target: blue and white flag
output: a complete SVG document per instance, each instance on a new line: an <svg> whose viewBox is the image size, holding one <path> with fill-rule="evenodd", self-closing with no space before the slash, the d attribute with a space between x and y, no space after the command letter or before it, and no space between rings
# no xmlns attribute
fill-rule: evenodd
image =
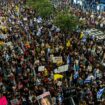
<svg viewBox="0 0 105 105"><path fill-rule="evenodd" d="M101 88L103 89L99 89L99 91L97 93L97 99L100 99L103 93L105 88Z"/></svg>
<svg viewBox="0 0 105 105"><path fill-rule="evenodd" d="M79 74L77 70L74 74L74 79L77 79L79 76Z"/></svg>
<svg viewBox="0 0 105 105"><path fill-rule="evenodd" d="M90 83L91 82L91 78L88 76L84 81L84 83Z"/></svg>
<svg viewBox="0 0 105 105"><path fill-rule="evenodd" d="M87 80L87 79L83 82L86 83L90 83L91 81L92 80Z"/></svg>
<svg viewBox="0 0 105 105"><path fill-rule="evenodd" d="M93 75L91 75L87 77L84 81L84 83L89 83L93 81L95 79Z"/></svg>
<svg viewBox="0 0 105 105"><path fill-rule="evenodd" d="M84 37L82 40L82 42L86 42L86 38Z"/></svg>
<svg viewBox="0 0 105 105"><path fill-rule="evenodd" d="M42 23L42 18L39 16L37 19L37 23Z"/></svg>

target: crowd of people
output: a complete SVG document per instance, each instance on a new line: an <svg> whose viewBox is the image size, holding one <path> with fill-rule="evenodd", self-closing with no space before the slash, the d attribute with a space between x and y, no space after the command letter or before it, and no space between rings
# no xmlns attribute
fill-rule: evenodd
<svg viewBox="0 0 105 105"><path fill-rule="evenodd" d="M96 11L98 12L91 10L91 7L88 6L88 4L84 4L87 5L88 8L88 10L85 6L84 8L79 5L80 4L74 4L69 2L71 1L67 0L62 0L64 1L60 1L57 3L55 1L55 7L56 8L60 8L60 10L65 9L65 7L69 9L70 9L70 11L74 14L79 17L80 21L84 23L84 26L85 24L87 28L87 25L89 29L89 27L93 28L97 28L100 29L104 31L105 27L105 12L100 12ZM56 4L60 4L58 5L56 5Z"/></svg>
<svg viewBox="0 0 105 105"><path fill-rule="evenodd" d="M88 26L89 27L96 28L100 29L104 31L105 27L105 13L104 12L102 13L97 13L90 11L84 11L81 9L76 9L76 11L74 7L73 10L74 11L75 11L76 16L78 16L80 20L80 21L84 23L85 26L86 24L86 28Z"/></svg>
<svg viewBox="0 0 105 105"><path fill-rule="evenodd" d="M82 32L73 32L69 35L66 35L66 42L65 40L65 36L58 27L57 27L49 20L45 21L39 16L36 17L36 12L29 8L24 8L24 5L15 6L14 4L9 7L8 11L5 11L0 17L0 97L6 96L8 101L8 105L12 104L13 100L15 101L15 105L38 105L38 101L37 101L36 97L48 91L50 92L52 100L52 105L70 105L66 101L62 91L69 87L74 87L76 91L77 104L82 105L105 105L105 94L104 90L105 86L105 68L97 61L101 60L103 62L105 59L105 45L98 45L94 37L89 37L83 41L81 36ZM104 16L100 18L96 15L95 17L88 14L81 15L77 10L76 14L84 19L85 18L88 23L86 26L89 27L90 25L90 20L93 22L97 19L103 23ZM54 79L55 74L54 70L63 65L68 65L68 71L59 73L64 77L62 78ZM60 62L53 62L52 57L59 57L63 60ZM44 71L39 71L39 66L44 66ZM100 90L103 90L100 96Z"/></svg>

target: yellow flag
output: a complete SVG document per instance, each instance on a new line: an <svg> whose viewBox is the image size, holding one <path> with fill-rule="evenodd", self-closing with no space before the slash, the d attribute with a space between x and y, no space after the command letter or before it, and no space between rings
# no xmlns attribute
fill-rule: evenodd
<svg viewBox="0 0 105 105"><path fill-rule="evenodd" d="M15 8L17 13L18 11L19 13L19 7L17 6Z"/></svg>
<svg viewBox="0 0 105 105"><path fill-rule="evenodd" d="M80 39L82 39L84 35L83 32L81 32L80 37Z"/></svg>
<svg viewBox="0 0 105 105"><path fill-rule="evenodd" d="M66 47L70 47L71 45L70 41L68 40L66 43Z"/></svg>
<svg viewBox="0 0 105 105"><path fill-rule="evenodd" d="M63 78L63 75L59 74L54 74L54 80L61 79Z"/></svg>

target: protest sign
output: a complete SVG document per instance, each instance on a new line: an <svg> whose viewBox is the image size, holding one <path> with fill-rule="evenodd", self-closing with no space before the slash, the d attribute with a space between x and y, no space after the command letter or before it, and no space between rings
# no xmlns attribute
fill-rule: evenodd
<svg viewBox="0 0 105 105"><path fill-rule="evenodd" d="M4 96L0 98L0 105L8 105L8 102L5 96Z"/></svg>
<svg viewBox="0 0 105 105"><path fill-rule="evenodd" d="M27 21L27 17L26 17L22 19L25 21Z"/></svg>
<svg viewBox="0 0 105 105"><path fill-rule="evenodd" d="M68 98L68 97L72 96L72 97L77 95L76 88L74 87L69 87L71 88L67 88L63 89L64 98Z"/></svg>
<svg viewBox="0 0 105 105"><path fill-rule="evenodd" d="M53 57L52 59L53 63L60 64L64 63L63 62L63 60L61 56L57 57Z"/></svg>
<svg viewBox="0 0 105 105"><path fill-rule="evenodd" d="M40 72L45 70L45 66L39 66L38 69L39 73Z"/></svg>
<svg viewBox="0 0 105 105"><path fill-rule="evenodd" d="M39 64L39 60L37 60L36 59L35 64Z"/></svg>
<svg viewBox="0 0 105 105"><path fill-rule="evenodd" d="M55 73L60 73L68 71L68 67L70 67L68 65L64 65L62 66L61 66L54 70Z"/></svg>
<svg viewBox="0 0 105 105"><path fill-rule="evenodd" d="M50 92L45 92L45 93L39 96L37 96L38 104L41 105L52 105L51 97Z"/></svg>

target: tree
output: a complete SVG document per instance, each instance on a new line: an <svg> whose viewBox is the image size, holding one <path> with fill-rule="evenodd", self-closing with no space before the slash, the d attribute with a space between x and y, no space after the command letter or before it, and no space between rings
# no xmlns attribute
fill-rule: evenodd
<svg viewBox="0 0 105 105"><path fill-rule="evenodd" d="M67 39L69 34L76 30L79 25L79 20L76 16L65 10L65 11L58 12L54 19L54 24L61 29L61 30L64 35L64 37L65 49L67 45L66 46L67 42Z"/></svg>
<svg viewBox="0 0 105 105"><path fill-rule="evenodd" d="M49 1L51 0L28 0L27 3L27 5L31 7L36 10L37 14L41 16L46 19L48 17L53 13L53 6L51 2Z"/></svg>
<svg viewBox="0 0 105 105"><path fill-rule="evenodd" d="M57 14L54 19L54 21L55 25L59 27L64 33L75 31L77 27L79 24L79 19L74 15L69 13L69 12L66 11L62 11L58 13Z"/></svg>

